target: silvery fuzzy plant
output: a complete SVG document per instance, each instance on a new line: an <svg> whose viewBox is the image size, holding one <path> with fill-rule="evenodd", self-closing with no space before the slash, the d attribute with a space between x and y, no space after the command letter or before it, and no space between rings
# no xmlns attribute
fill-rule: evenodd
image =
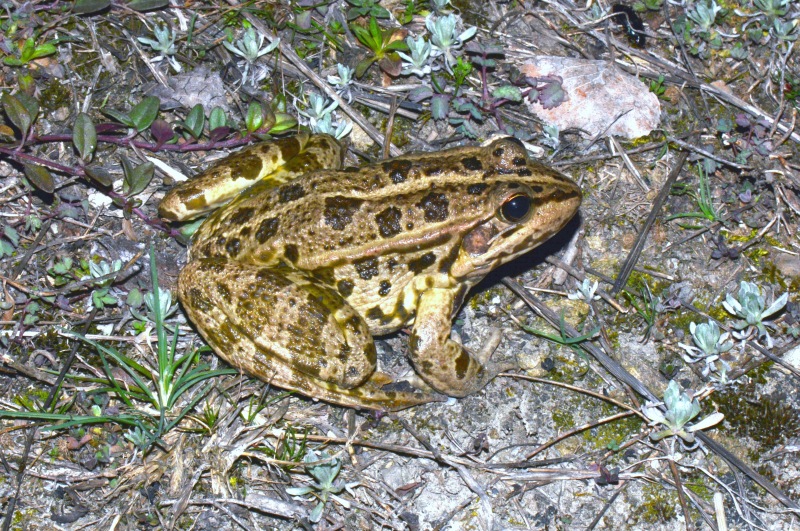
<svg viewBox="0 0 800 531"><path fill-rule="evenodd" d="M697 324L693 322L689 324L694 345L678 344L686 351L682 356L686 362L691 363L704 362L702 373L704 377L709 377L723 386L729 383L727 377L730 365L720 356L732 349L733 343L728 332L721 333L719 326L713 321L710 320L706 323Z"/></svg>
<svg viewBox="0 0 800 531"><path fill-rule="evenodd" d="M665 438L676 436L680 437L682 444L694 445L696 441L694 432L712 427L722 421L724 417L723 413L716 412L691 425L688 423L700 413L701 408L697 399L690 396L672 379L664 393L664 400L662 404L655 404L649 401L642 408L642 412L650 421L649 425L653 427L661 425L665 428L649 435L654 442ZM661 410L658 405L664 405L665 412Z"/></svg>
<svg viewBox="0 0 800 531"><path fill-rule="evenodd" d="M285 490L289 495L301 497L312 493L319 501L309 516L309 520L314 523L319 522L322 516L325 505L329 499L334 500L347 509L351 507L350 502L336 495L345 490L352 493L351 489L359 483L347 483L336 479L341 469L342 463L339 458L333 457L324 451L317 454L311 449L302 460L306 463L306 471L314 480L311 484L301 487L290 487Z"/></svg>
<svg viewBox="0 0 800 531"><path fill-rule="evenodd" d="M758 337L765 339L767 348L773 348L773 342L766 327L774 328L773 324L764 320L783 309L788 300L788 293L785 293L776 299L770 306L765 308L766 304L765 299L761 294L760 288L754 283L741 281L737 299L728 293L723 303L724 309L740 319L734 323L734 328L741 331L733 335L738 339L745 339L751 336L757 330Z"/></svg>

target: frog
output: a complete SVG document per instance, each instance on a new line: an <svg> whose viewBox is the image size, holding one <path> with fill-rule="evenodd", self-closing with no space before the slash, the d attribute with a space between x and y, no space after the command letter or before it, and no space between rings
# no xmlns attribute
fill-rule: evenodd
<svg viewBox="0 0 800 531"><path fill-rule="evenodd" d="M522 142L510 137L497 138L483 145L455 147L434 152L412 153L355 167L344 167L342 145L330 135L301 133L245 147L169 191L159 204L159 215L168 222L182 222L209 215L195 232L177 283L177 296L197 330L218 355L234 367L269 384L316 399L358 409L393 411L424 403L468 396L482 389L501 370L490 360L491 350L472 352L451 337L452 322L471 288L494 269L530 251L559 232L578 212L582 196L580 187L563 173L531 159ZM406 356L419 379L397 381L377 368L376 338L402 330L409 331Z"/></svg>

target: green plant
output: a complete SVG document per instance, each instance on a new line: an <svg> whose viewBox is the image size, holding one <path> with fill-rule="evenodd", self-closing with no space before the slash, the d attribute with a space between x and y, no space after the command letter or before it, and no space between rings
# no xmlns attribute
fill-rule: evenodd
<svg viewBox="0 0 800 531"><path fill-rule="evenodd" d="M342 138L348 134L352 129L352 124L349 122L341 122L334 126L333 122L332 113L338 106L338 102L330 100L316 93L312 93L309 97L309 105L305 111L298 109L298 113L308 119L309 128L315 133L329 134L338 139Z"/></svg>
<svg viewBox="0 0 800 531"><path fill-rule="evenodd" d="M19 56L7 56L3 58L4 65L13 66L22 66L37 59L51 55L57 52L55 45L52 41L40 44L37 44L33 37L28 37L22 44L19 50Z"/></svg>
<svg viewBox="0 0 800 531"><path fill-rule="evenodd" d="M685 442L689 444L694 444L695 440L693 433L700 430L706 429L717 424L723 420L724 416L720 413L716 412L709 415L700 421L692 425L687 424L698 415L701 409L698 401L689 397L687 393L682 391L680 387L675 381L671 379L664 395L664 405L667 411L663 412L656 404L649 402L641 408L643 413L650 421L649 426L663 425L666 429L649 434L652 441L658 441L667 437L678 436Z"/></svg>
<svg viewBox="0 0 800 531"><path fill-rule="evenodd" d="M765 299L761 294L760 289L755 283L741 281L737 299L733 297L730 293L726 295L726 299L723 303L724 308L730 313L741 319L733 324L737 330L744 331L740 338L751 336L753 330L757 330L759 336L765 339L767 343L767 348L772 348L773 343L766 326L773 327L770 323L763 320L783 309L788 300L788 292L775 299L770 306L766 307Z"/></svg>
<svg viewBox="0 0 800 531"><path fill-rule="evenodd" d="M89 261L89 271L92 278L100 278L102 279L92 284L97 287L92 291L91 298L94 307L100 310L109 305L116 305L118 301L114 296L110 294L110 286L114 279L112 274L120 270L122 265L121 260L115 260L110 265L107 261L103 260L99 262Z"/></svg>
<svg viewBox="0 0 800 531"><path fill-rule="evenodd" d="M657 315L662 308L661 301L661 297L653 295L646 281L640 289L638 298L627 290L624 290L623 293L640 316L645 322L647 326L642 341L647 341L651 334L656 321Z"/></svg>
<svg viewBox="0 0 800 531"><path fill-rule="evenodd" d="M67 412L74 405L74 401L64 402L59 410L43 411L16 411L0 410L0 418L18 418L57 422L42 429L50 431L66 429L89 424L111 423L129 426L130 430L126 435L127 439L135 443L140 450L145 452L155 444L162 444L161 437L176 426L210 390L213 383L199 389L199 384L208 379L225 374L237 374L234 369L210 370L206 364L198 363L199 350L177 356L177 330L173 335L172 342L168 341L161 308L155 254L151 248L150 265L154 290L152 294L155 330L157 335L156 351L157 357L156 364L153 368L141 364L114 348L89 339L79 333L68 331L67 334L92 346L100 356L104 378L93 379L92 393L96 395L113 393L126 405L121 413L104 413L97 407L90 415L72 415ZM117 368L126 373L131 381L121 384L115 374ZM179 402L187 395L192 395L176 412Z"/></svg>
<svg viewBox="0 0 800 531"><path fill-rule="evenodd" d="M259 34L257 37L254 28L248 26L245 30L244 35L233 44L227 41L223 42L224 47L232 53L241 57L245 60L245 66L242 77L246 79L251 66L258 59L262 56L271 52L279 46L280 42L278 37L265 47L262 47L265 39L264 35Z"/></svg>
<svg viewBox="0 0 800 531"><path fill-rule="evenodd" d="M579 286L577 290L568 294L568 298L571 300L583 300L589 303L600 298L600 296L595 294L598 287L598 283L596 280L593 284L589 279L584 279Z"/></svg>
<svg viewBox="0 0 800 531"><path fill-rule="evenodd" d="M650 92L654 93L657 97L661 97L665 93L666 89L664 82L665 78L663 75L659 75L659 77L655 80L650 80L649 88Z"/></svg>
<svg viewBox="0 0 800 531"><path fill-rule="evenodd" d="M720 215L715 208L713 204L713 196L711 191L709 174L702 164L698 164L698 184L696 192L687 183L677 183L671 188L671 193L675 195L686 195L692 198L696 201L699 211L677 214L666 217L669 220L684 218L696 218L705 219L712 222L720 221Z"/></svg>
<svg viewBox="0 0 800 531"><path fill-rule="evenodd" d="M797 27L798 25L798 20L796 19L792 21L783 21L778 19L774 19L770 33L774 34L776 38L782 41L796 41L798 37Z"/></svg>
<svg viewBox="0 0 800 531"><path fill-rule="evenodd" d="M729 341L730 333L721 333L718 325L713 320L706 323L697 324L693 322L690 323L690 332L695 346L679 344L685 351L683 357L688 363L704 362L705 366L702 370L703 376L708 377L713 374L715 379L721 385L728 384L727 373L730 369L729 364L720 356L732 349L733 343Z"/></svg>
<svg viewBox="0 0 800 531"><path fill-rule="evenodd" d="M328 75L327 78L328 83L334 86L338 94L347 99L348 103L352 102L352 96L351 89L353 81L354 70L348 66L337 63L337 75Z"/></svg>
<svg viewBox="0 0 800 531"><path fill-rule="evenodd" d="M155 39L141 37L137 38L140 42L149 46L155 51L162 54L152 59L152 62L158 62L165 58L176 72L181 72L181 67L174 56L176 52L175 45L176 35L171 28L156 24L153 29Z"/></svg>
<svg viewBox="0 0 800 531"><path fill-rule="evenodd" d="M789 4L789 0L754 0L755 7L757 8L769 17L782 17L788 12Z"/></svg>
<svg viewBox="0 0 800 531"><path fill-rule="evenodd" d="M708 32L715 21L717 15L721 10L722 8L718 6L715 0L710 0L707 4L700 0L696 4L693 10L689 11L687 15L698 27L701 32Z"/></svg>
<svg viewBox="0 0 800 531"><path fill-rule="evenodd" d="M586 333L573 337L567 334L563 313L560 318L559 336L552 335L528 326L514 319L518 326L527 332L546 339L560 345L568 347L583 356L583 354L579 346L580 343L590 340L599 333L600 327L595 328Z"/></svg>
<svg viewBox="0 0 800 531"><path fill-rule="evenodd" d="M304 431L301 436L298 436L297 431L294 427L290 425L285 430L279 440L274 449L266 446L258 448L271 458L282 461L295 462L299 462L306 456L307 448L307 431Z"/></svg>
<svg viewBox="0 0 800 531"><path fill-rule="evenodd" d="M378 4L380 0L347 0L347 3L352 6L347 11L347 20L353 20L360 17L372 17L385 19L390 17L390 12Z"/></svg>
<svg viewBox="0 0 800 531"><path fill-rule="evenodd" d="M392 76L400 75L401 68L401 62L397 52L407 50L407 46L403 40L407 34L407 30L400 28L391 28L384 30L380 28L374 16L370 18L367 28L355 25L350 28L360 43L370 51L369 55L358 63L355 69L355 76L361 79L372 64L377 63L381 70Z"/></svg>
<svg viewBox="0 0 800 531"><path fill-rule="evenodd" d="M401 52L397 52L400 58L404 60L401 75L413 75L422 78L431 73L432 69L430 63L433 59L432 54L432 45L421 36L415 39L410 36L406 38L406 42L410 55Z"/></svg>
<svg viewBox="0 0 800 531"><path fill-rule="evenodd" d="M127 114L116 110L107 108L103 109L103 113L116 120L120 123L128 127L134 128L137 132L141 132L150 127L156 119L161 101L156 96L147 96L140 102L133 107Z"/></svg>
<svg viewBox="0 0 800 531"><path fill-rule="evenodd" d="M445 69L452 74L452 68L456 61L454 55L454 51L462 47L465 42L473 37L477 31L477 27L469 27L458 35L455 28L462 23L460 17L454 14L450 14L443 16L436 16L432 13L426 17L425 23L426 27L431 36L431 45L438 55L442 55L444 58Z"/></svg>
<svg viewBox="0 0 800 531"><path fill-rule="evenodd" d="M314 523L319 522L325 506L329 499L333 499L349 510L351 503L335 495L346 489L350 489L359 483L353 483L345 484L342 480L336 481L342 465L341 460L333 457L323 451L318 454L310 449L304 459L307 473L315 480L310 485L302 487L290 487L285 490L291 496L303 496L312 493L320 500L309 516L309 520Z"/></svg>

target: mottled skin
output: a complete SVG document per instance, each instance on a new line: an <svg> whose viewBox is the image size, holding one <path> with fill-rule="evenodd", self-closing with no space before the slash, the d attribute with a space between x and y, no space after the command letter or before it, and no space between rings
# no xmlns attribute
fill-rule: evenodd
<svg viewBox="0 0 800 531"><path fill-rule="evenodd" d="M577 211L581 199L580 188L563 175L529 159L522 145L512 139L499 139L484 147L462 147L435 153L413 154L353 169L340 170L340 148L332 137L301 135L241 151L167 194L159 209L163 218L185 221L233 200L212 214L197 231L188 262L179 278L179 295L187 313L216 352L233 365L272 384L338 404L375 409L399 409L439 398L433 392L391 383L389 376L375 371L376 355L372 337L411 327L408 357L421 378L437 392L461 398L480 389L494 376L493 368L449 338L452 320L468 290L494 268L534 248L558 232Z"/></svg>

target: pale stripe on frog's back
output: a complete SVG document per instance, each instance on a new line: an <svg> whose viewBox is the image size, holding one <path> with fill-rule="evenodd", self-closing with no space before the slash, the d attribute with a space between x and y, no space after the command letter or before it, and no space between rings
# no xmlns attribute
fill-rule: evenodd
<svg viewBox="0 0 800 531"><path fill-rule="evenodd" d="M210 212L241 196L244 191L252 188L258 182L260 189L280 185L306 173L323 168L341 168L341 146L329 135L316 135L311 137L305 132L297 135L247 147L219 161L194 178L177 185L166 194L159 206L159 216L170 221L189 221Z"/></svg>

